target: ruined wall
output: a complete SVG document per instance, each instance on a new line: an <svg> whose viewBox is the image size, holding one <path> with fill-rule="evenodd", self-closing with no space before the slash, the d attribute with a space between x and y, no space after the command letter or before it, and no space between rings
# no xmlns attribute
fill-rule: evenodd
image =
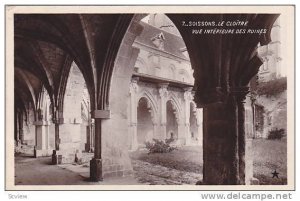
<svg viewBox="0 0 300 201"><path fill-rule="evenodd" d="M258 137L267 138L270 131L276 129L284 129L284 130L286 134L287 126L287 108L286 89L285 91L276 95L268 97L264 95L257 98L256 103L258 105L263 106L263 108L264 112L261 114L263 119L263 123L262 130L258 130L257 133Z"/></svg>

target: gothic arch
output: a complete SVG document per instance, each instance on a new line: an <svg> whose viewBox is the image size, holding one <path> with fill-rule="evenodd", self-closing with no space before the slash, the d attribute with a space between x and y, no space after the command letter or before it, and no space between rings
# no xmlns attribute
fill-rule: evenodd
<svg viewBox="0 0 300 201"><path fill-rule="evenodd" d="M182 111L180 110L178 105L173 97L171 97L171 98L167 100L166 105L169 101L171 104L172 108L173 108L177 123L178 124L180 124L182 122L182 118L181 118L180 114L183 114L179 111Z"/></svg>
<svg viewBox="0 0 300 201"><path fill-rule="evenodd" d="M176 113L176 118L179 118L177 119L178 121L179 124L182 120L182 117L181 119L179 114L182 114L182 109L180 105L181 105L178 98L177 97L174 93L170 92L168 98L167 102L170 101L171 101L173 109L175 110L177 114Z"/></svg>
<svg viewBox="0 0 300 201"><path fill-rule="evenodd" d="M137 102L139 105L139 101L143 98L146 100L147 104L147 106L151 115L151 117L153 124L156 124L157 122L158 107L157 103L154 98L152 94L151 93L147 91L143 91L141 95L137 98L138 101Z"/></svg>

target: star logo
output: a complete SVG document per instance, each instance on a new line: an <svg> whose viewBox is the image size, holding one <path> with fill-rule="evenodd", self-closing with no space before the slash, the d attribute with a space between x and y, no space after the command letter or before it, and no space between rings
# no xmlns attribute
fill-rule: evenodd
<svg viewBox="0 0 300 201"><path fill-rule="evenodd" d="M275 170L276 171L272 172L273 177L271 178L276 178L274 177L280 178L278 177L279 173Z"/></svg>

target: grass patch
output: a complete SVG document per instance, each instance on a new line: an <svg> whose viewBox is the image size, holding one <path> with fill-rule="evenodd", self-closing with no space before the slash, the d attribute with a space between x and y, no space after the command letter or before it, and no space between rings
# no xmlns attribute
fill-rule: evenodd
<svg viewBox="0 0 300 201"><path fill-rule="evenodd" d="M254 177L258 178L261 185L280 185L287 184L287 144L286 139L278 140L257 139L253 139L253 165ZM279 174L279 179L271 177L275 169Z"/></svg>
<svg viewBox="0 0 300 201"><path fill-rule="evenodd" d="M194 146L192 147L181 147L176 150L173 151L168 153L156 153L148 154L147 150L143 151L136 151L131 153L130 155L132 159L144 161L152 164L159 165L170 168L187 172L202 173L203 162L202 159L202 147L198 146Z"/></svg>
<svg viewBox="0 0 300 201"><path fill-rule="evenodd" d="M257 139L253 139L253 165L254 177L259 179L261 185L283 185L287 184L287 144L286 139L277 140ZM198 146L191 147L180 147L176 150L169 153L158 153L148 154L147 150L133 152L130 154L132 159L144 161L155 165L159 165L170 168L174 169L188 172L192 172L202 174L203 170L202 151L202 147ZM272 178L272 173L275 169L279 174L279 178Z"/></svg>

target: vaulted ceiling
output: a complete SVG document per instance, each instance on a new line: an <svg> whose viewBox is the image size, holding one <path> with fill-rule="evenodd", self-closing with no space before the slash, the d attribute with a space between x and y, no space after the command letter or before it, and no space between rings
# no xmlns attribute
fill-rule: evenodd
<svg viewBox="0 0 300 201"><path fill-rule="evenodd" d="M14 43L15 85L15 89L17 102L23 101L24 102L29 101L36 105L38 95L42 88L45 87L51 100L55 106L59 106L63 101L64 93L70 68L73 61L77 64L84 77L92 98L95 98L97 91L97 80L101 75L107 52L108 47L112 39L113 33L115 30L115 26L120 25L120 15L90 15L68 14L16 14L14 17ZM130 15L126 15L128 21L125 25L125 31L130 21Z"/></svg>
<svg viewBox="0 0 300 201"><path fill-rule="evenodd" d="M120 14L14 14L14 37L15 95L16 105L23 105L28 101L37 106L38 94L44 86L54 106L59 108L62 104L68 76L72 62L76 63L84 77L90 95L92 108L103 108L107 99L112 71L117 53L123 38L134 16L140 19L146 15ZM187 46L194 72L197 101L204 103L216 100L209 100L210 90L214 91L218 97L220 93L226 94L230 92L231 88L247 85L252 76L256 74L261 63L256 54L257 43L266 44L270 42L270 33L272 26L278 15L260 14L209 14L167 14L178 28ZM182 21L217 21L222 20L229 21L237 18L249 21L249 28L266 28L269 32L259 35L197 35L191 33L191 28L182 26Z"/></svg>

